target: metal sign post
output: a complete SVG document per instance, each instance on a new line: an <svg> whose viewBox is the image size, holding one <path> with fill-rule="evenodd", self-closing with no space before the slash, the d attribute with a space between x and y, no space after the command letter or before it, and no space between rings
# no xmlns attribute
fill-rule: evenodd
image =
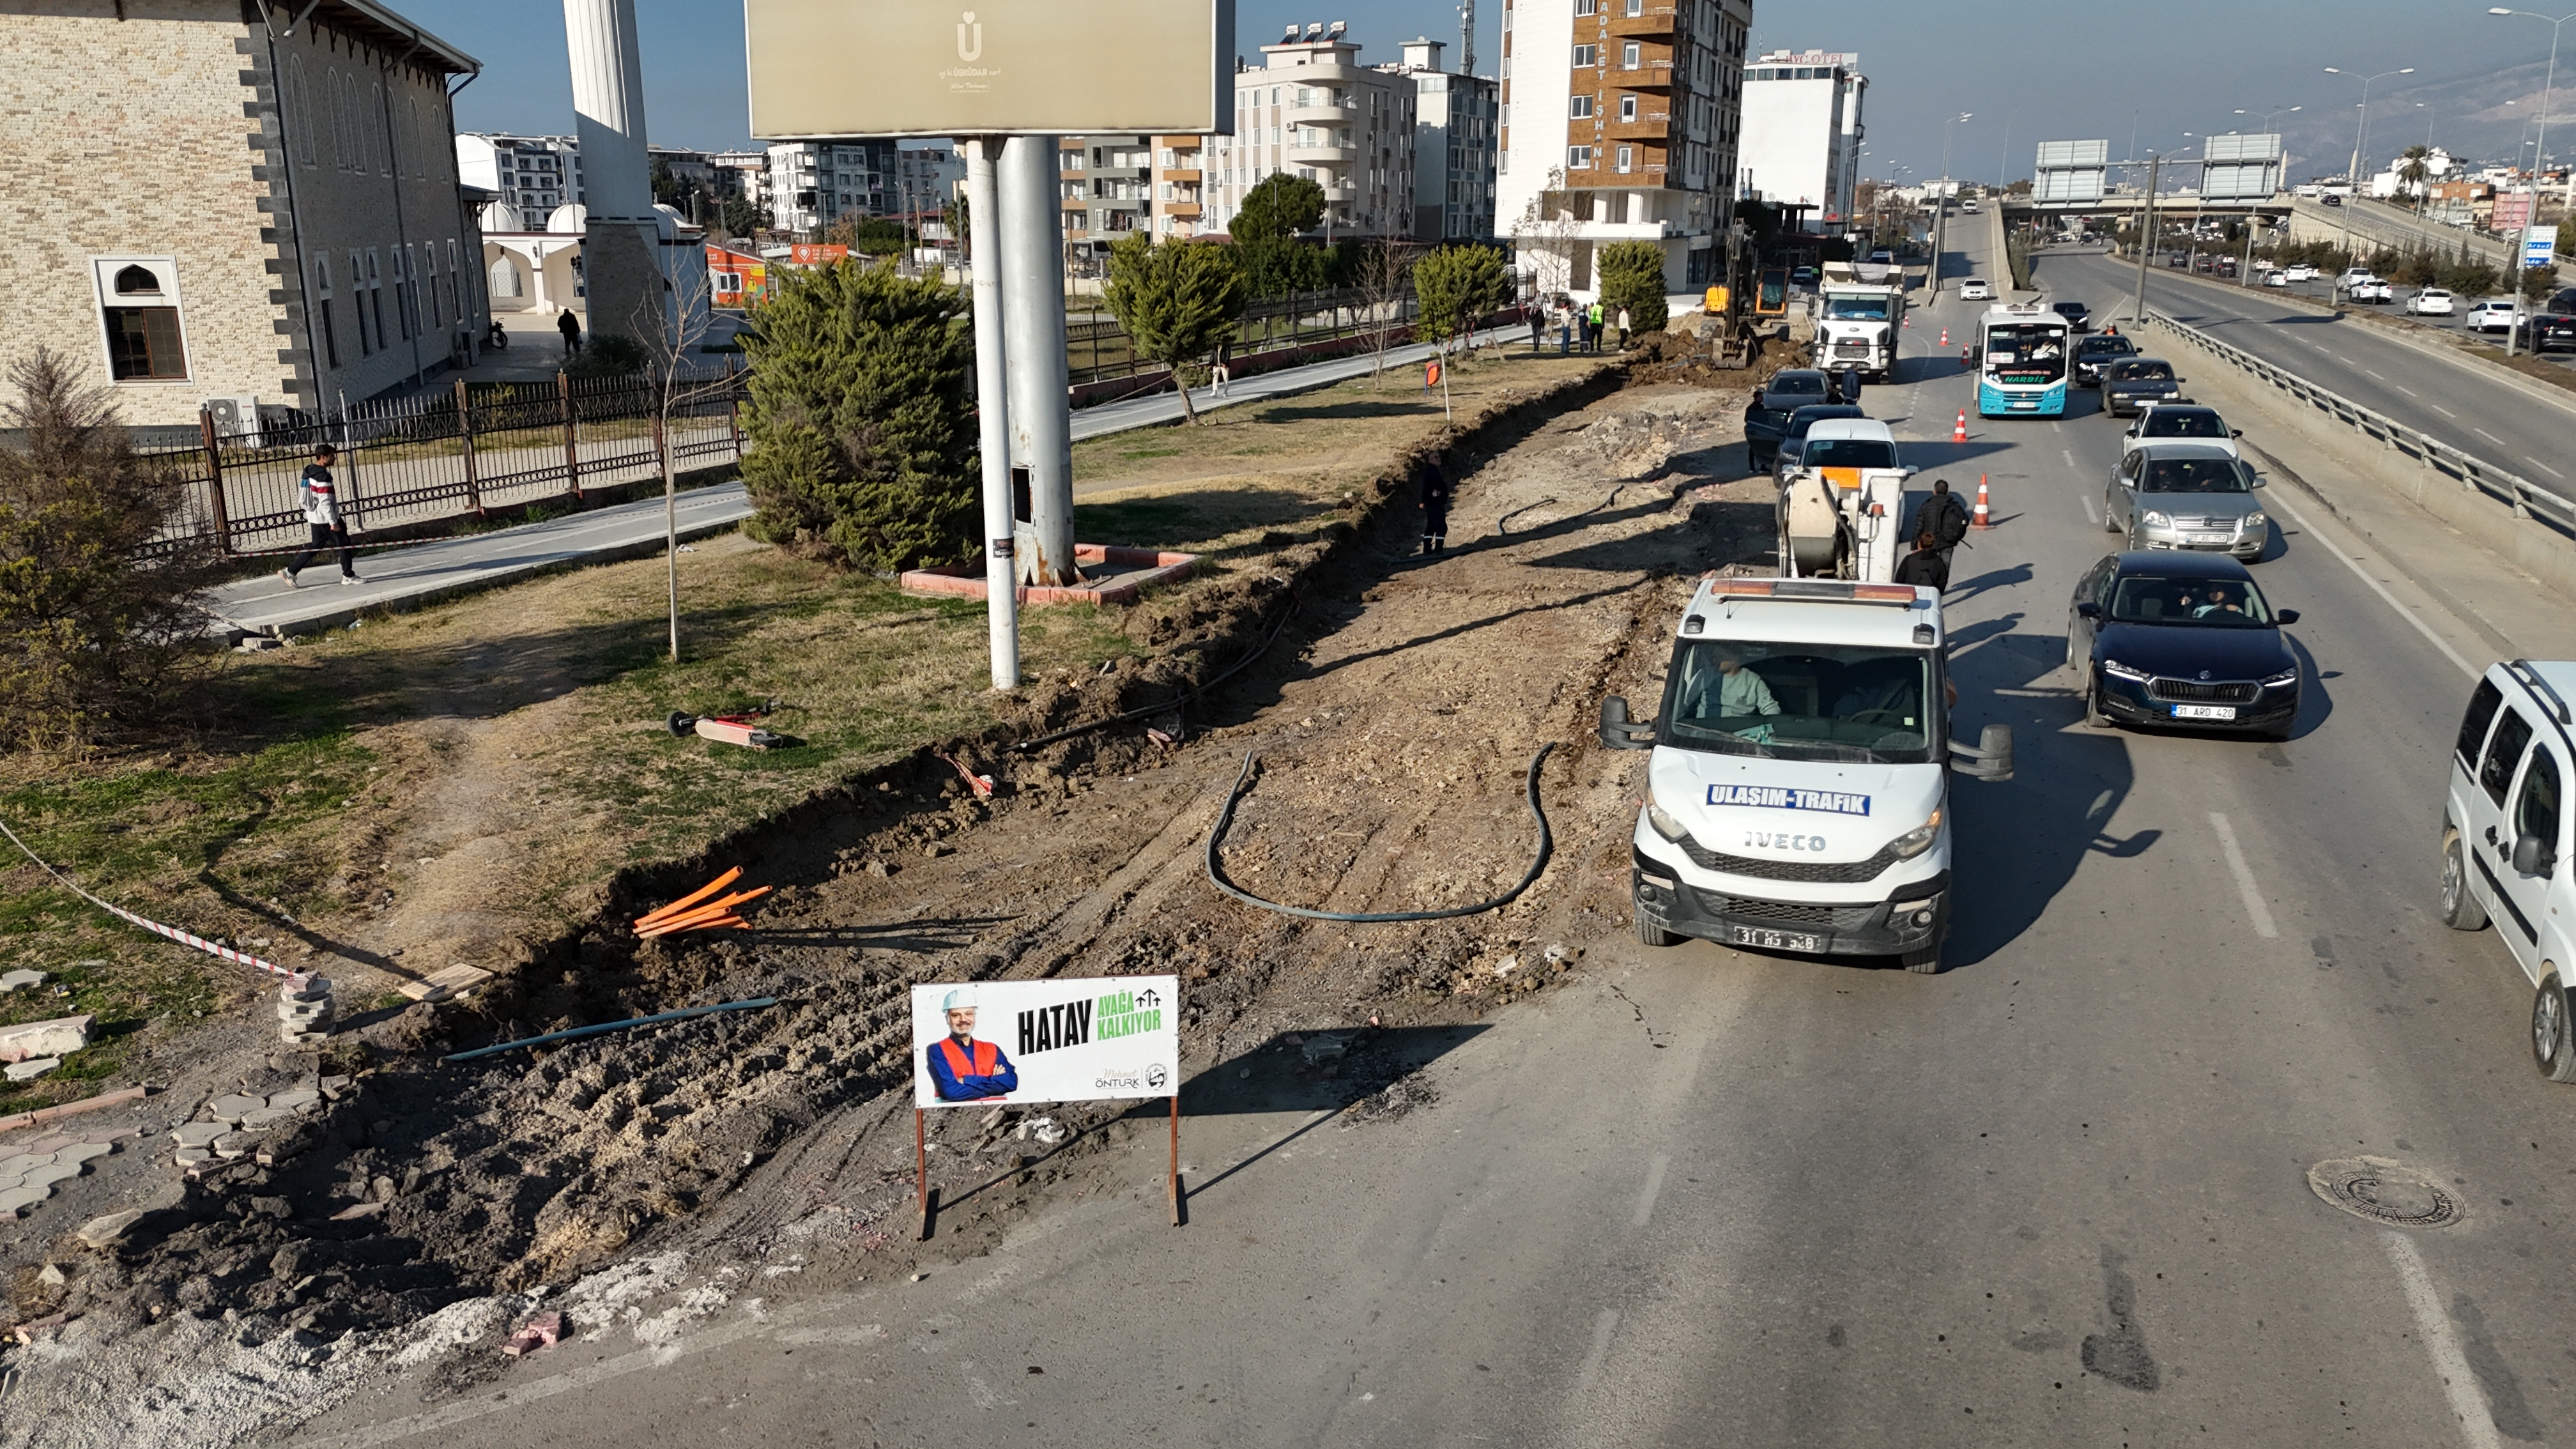
<svg viewBox="0 0 2576 1449"><path fill-rule="evenodd" d="M1006 332L1001 280L1000 209L995 167L1004 142L989 136L967 140L967 217L971 237L970 276L976 352L976 372L991 676L994 689L1015 688L1020 681L1016 628L1017 605L1006 370Z"/></svg>

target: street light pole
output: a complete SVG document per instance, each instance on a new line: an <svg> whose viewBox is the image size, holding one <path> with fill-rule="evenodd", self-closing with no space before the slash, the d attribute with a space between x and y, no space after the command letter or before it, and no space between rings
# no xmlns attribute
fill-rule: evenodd
<svg viewBox="0 0 2576 1449"><path fill-rule="evenodd" d="M2356 142L2347 171L2347 180L2352 193L2346 200L2343 230L2342 249L2345 253L2347 268L2351 263L2351 220L2353 211L2360 199L2358 172L2366 130L2369 87L2375 80L2414 72L2413 66L2362 78L2363 90L2356 133ZM2326 67L2326 73L2353 78L2350 74L2333 67Z"/></svg>
<svg viewBox="0 0 2576 1449"><path fill-rule="evenodd" d="M2561 27L2576 14L2552 19L2548 16L2491 6L2489 14L2539 19L2552 24L2553 36L2537 135L2533 148L2532 185L2529 202L2508 268L2514 308L2514 324L2507 329L2507 357L2516 354L2516 337L2523 323L2524 281L2531 231L2536 215L2540 192L2540 172L2545 154L2545 138L2554 81L2554 69Z"/></svg>
<svg viewBox="0 0 2576 1449"><path fill-rule="evenodd" d="M1943 179L1936 200L1934 230L1930 274L1932 296L1936 302L1941 292L1941 261L1946 238L1946 225L1952 182L1949 174L1952 127L1972 118L1973 113L1961 113L1944 124Z"/></svg>
<svg viewBox="0 0 2576 1449"><path fill-rule="evenodd" d="M2252 282L2251 257L2254 241L2255 223L2260 214L2259 205L2249 207L2244 257L2240 271L2240 286L2250 286ZM2303 104L2273 108L2263 112L2263 135L2278 135L2273 130L2273 121L2279 114L2294 113L2304 109ZM2238 108L2233 113L2240 116L2255 114L2251 109ZM2283 168L2286 180L2286 161Z"/></svg>
<svg viewBox="0 0 2576 1449"><path fill-rule="evenodd" d="M2133 307L2133 325L2143 328L2145 313L2144 298L2149 257L2152 250L2155 200L2160 179L2160 157L2151 152L2149 179L2142 209L2139 236L2139 267L2135 301Z"/></svg>

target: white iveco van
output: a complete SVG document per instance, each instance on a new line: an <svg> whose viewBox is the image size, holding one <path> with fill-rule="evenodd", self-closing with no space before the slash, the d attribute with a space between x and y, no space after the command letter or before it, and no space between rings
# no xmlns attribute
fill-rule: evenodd
<svg viewBox="0 0 2576 1449"><path fill-rule="evenodd" d="M1948 791L1952 769L1982 779L2009 779L2012 766L2009 727L1987 725L1979 748L1949 738L1946 643L1937 591L1910 585L1801 579L1704 580L1679 622L1659 720L1634 725L1624 698L1605 699L1599 735L1608 748L1650 750L1648 797L1634 828L1632 881L1637 935L1647 945L1668 946L1687 936L1772 951L1898 956L1911 971L1936 972L1951 915L1952 825Z"/></svg>

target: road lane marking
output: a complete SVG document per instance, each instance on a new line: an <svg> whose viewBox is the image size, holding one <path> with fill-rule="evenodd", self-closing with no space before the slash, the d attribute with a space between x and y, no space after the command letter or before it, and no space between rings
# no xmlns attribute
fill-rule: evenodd
<svg viewBox="0 0 2576 1449"><path fill-rule="evenodd" d="M2383 382L2389 381L2385 377L2374 370L2366 367L2362 369L2366 375Z"/></svg>
<svg viewBox="0 0 2576 1449"><path fill-rule="evenodd" d="M2502 439L2482 428L2472 428L2475 432L2500 446L2511 446Z"/></svg>
<svg viewBox="0 0 2576 1449"><path fill-rule="evenodd" d="M2472 1373L2425 1266L2413 1243L2402 1233L2391 1229L2383 1235L2384 1246L2399 1276L2423 1342L2442 1381L2449 1403L2460 1423L2464 1441L2474 1449L2500 1449L2500 1441L2492 1417L2475 1388Z"/></svg>
<svg viewBox="0 0 2576 1449"><path fill-rule="evenodd" d="M1611 1337L1620 1317L1618 1311L1605 1309L1597 1315L1590 1346L1578 1370L1571 1397L1579 1401L1597 1378L1606 1360Z"/></svg>
<svg viewBox="0 0 2576 1449"><path fill-rule="evenodd" d="M2100 526L2102 519L2089 494L2079 495L2079 499L2089 523L2096 527Z"/></svg>
<svg viewBox="0 0 2576 1449"><path fill-rule="evenodd" d="M2220 842L2225 860L2235 878L2248 914L2258 935L2268 939L2277 938L2277 930L2248 865L2229 820L2222 812L2210 812L2209 819Z"/></svg>
<svg viewBox="0 0 2576 1449"><path fill-rule="evenodd" d="M2554 477L2560 478L2563 482L2567 476L2557 469L2538 459L2534 458L2529 460L2539 467L2548 472Z"/></svg>
<svg viewBox="0 0 2576 1449"><path fill-rule="evenodd" d="M2402 384L2391 384L2410 397L2420 399L2421 395L2414 390Z"/></svg>
<svg viewBox="0 0 2576 1449"><path fill-rule="evenodd" d="M2457 415L2450 410L2438 404L2428 404L2434 410L2443 414L2445 416L2457 420Z"/></svg>
<svg viewBox="0 0 2576 1449"><path fill-rule="evenodd" d="M2484 671L2473 665L2446 642L2353 559L2338 550L2329 550L2375 593L2447 658L2473 680L2481 678ZM2289 513L2310 537L2317 537L2316 530L2304 514L2275 491L2272 504Z"/></svg>
<svg viewBox="0 0 2576 1449"><path fill-rule="evenodd" d="M1632 1224L1640 1228L1647 1225L1667 1172L1670 1161L1668 1155L1658 1154L1651 1159L1645 1183L1632 1216Z"/></svg>
<svg viewBox="0 0 2576 1449"><path fill-rule="evenodd" d="M2061 455L2069 469L2076 469L2078 465L2070 449L2061 449Z"/></svg>

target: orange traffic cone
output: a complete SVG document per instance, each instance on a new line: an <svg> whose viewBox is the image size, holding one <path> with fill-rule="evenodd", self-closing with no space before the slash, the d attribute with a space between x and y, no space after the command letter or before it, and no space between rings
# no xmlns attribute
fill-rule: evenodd
<svg viewBox="0 0 2576 1449"><path fill-rule="evenodd" d="M1981 474L1978 494L1972 514L1972 526L1981 530L1991 528L1988 475Z"/></svg>
<svg viewBox="0 0 2576 1449"><path fill-rule="evenodd" d="M1962 444L1969 441L1965 410L1961 409L1958 414L1951 440L1955 444Z"/></svg>
<svg viewBox="0 0 2576 1449"><path fill-rule="evenodd" d="M1938 345L1944 348L1948 346L1948 330L1945 326L1941 332Z"/></svg>
<svg viewBox="0 0 2576 1449"><path fill-rule="evenodd" d="M1966 367L1972 365L1971 348L1963 344L1960 355L1961 366Z"/></svg>

